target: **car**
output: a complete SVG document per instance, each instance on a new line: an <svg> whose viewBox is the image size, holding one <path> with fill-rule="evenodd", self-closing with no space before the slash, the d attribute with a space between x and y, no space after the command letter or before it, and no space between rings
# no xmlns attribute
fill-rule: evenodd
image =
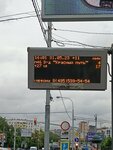
<svg viewBox="0 0 113 150"><path fill-rule="evenodd" d="M37 150L37 147L36 146L32 146L31 145L30 150Z"/></svg>
<svg viewBox="0 0 113 150"><path fill-rule="evenodd" d="M85 144L82 148L82 150L89 150L89 149Z"/></svg>
<svg viewBox="0 0 113 150"><path fill-rule="evenodd" d="M8 148L0 147L0 150L11 150L11 148Z"/></svg>

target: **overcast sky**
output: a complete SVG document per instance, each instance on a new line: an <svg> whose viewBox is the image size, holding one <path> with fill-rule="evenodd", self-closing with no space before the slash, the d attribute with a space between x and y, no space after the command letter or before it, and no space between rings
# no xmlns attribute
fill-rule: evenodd
<svg viewBox="0 0 113 150"><path fill-rule="evenodd" d="M26 113L33 112L44 112L45 110L46 95L46 91L42 90L29 90L28 87L27 76L28 78L27 69L28 65L27 60L27 47L46 47L46 44L44 40L38 20L36 17L31 17L33 18L10 21L0 22L0 113L16 113L20 112L21 113L26 112L23 116L27 119L31 117L30 115ZM97 46L110 47L113 41L113 35L93 34L86 34L74 32L61 31L60 29L68 30L90 32L103 33L113 33L113 22L109 21L110 22L63 22L53 23L53 27L58 30L53 30L53 37L58 40L61 40L61 37L63 37L70 40ZM72 99L74 103L75 116L82 117L90 118L94 119L94 115L97 114L99 119L106 120L110 120L111 114L111 83L109 82L110 78L109 73L107 79L108 77L107 90L105 91L61 91L62 96L68 97ZM0 20L7 19L1 17L4 16L25 12L34 11L31 0L0 0ZM61 100L57 100L56 97L60 95L60 93L57 89L57 91L50 91L54 101L51 102L51 112L60 112L64 112L65 110ZM62 121L66 120L70 121L68 117L65 113L54 114L52 113L51 116L51 122L58 123L62 122ZM72 109L70 101L64 100L67 110L70 111ZM38 121L44 121L44 115L33 115L32 120L34 116L38 118ZM52 42L53 47L57 46L56 43ZM21 118L23 115L16 115L16 117ZM109 55L108 60L110 64L110 57ZM9 117L12 115L3 115ZM69 47L69 45L65 45L65 47ZM71 116L71 112L69 115Z"/></svg>

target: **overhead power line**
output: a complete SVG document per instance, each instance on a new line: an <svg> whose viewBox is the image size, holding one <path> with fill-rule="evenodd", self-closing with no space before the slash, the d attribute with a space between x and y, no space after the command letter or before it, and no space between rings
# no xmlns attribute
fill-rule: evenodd
<svg viewBox="0 0 113 150"><path fill-rule="evenodd" d="M36 17L35 11L30 11L26 12L19 13L8 15L0 16L0 19L3 18L7 18L7 19L0 20L0 23L1 22L8 21L12 21L10 20L14 21L12 20L23 19L32 17ZM113 35L113 33L108 33L110 32L106 33L108 32L101 33L103 32L94 32L84 31L76 30L62 29L58 29L53 27L53 30L57 31L70 32L74 32L84 34L91 34L106 35ZM15 17L17 18L8 18L9 17ZM30 15L28 16L23 16L24 15ZM21 16L22 17L16 17L17 16Z"/></svg>
<svg viewBox="0 0 113 150"><path fill-rule="evenodd" d="M28 16L20 17L12 18L4 19L0 20L0 22L12 21L17 20L29 18L33 17L37 17L33 15L32 16Z"/></svg>
<svg viewBox="0 0 113 150"><path fill-rule="evenodd" d="M39 8L38 3L37 4L35 1L34 6L37 5L38 7L37 13L34 11L23 12L9 15L0 16L0 23L3 22L12 21L25 19L30 18L36 17L38 13L39 15L38 17L41 19L40 17L40 13L38 12L40 12ZM70 40L60 36L53 33L53 35L54 35L60 38L64 39L65 40L61 40L54 38L52 39L54 43L55 42L58 46L66 46L64 45L77 46L87 47L98 48L108 48L108 49L111 47L106 47L94 45L91 45L77 41L70 41ZM76 32L82 34L80 33L87 34L91 34L106 35L113 35L113 33L100 33L94 32L80 31L74 30L58 29L53 27L52 29L56 30L55 31ZM45 37L46 40L46 31L43 25L43 28L41 28ZM40 21L42 27L42 22L40 19ZM45 25L46 27L46 24Z"/></svg>
<svg viewBox="0 0 113 150"><path fill-rule="evenodd" d="M99 32L92 32L84 31L74 30L60 29L53 28L54 30L59 31L70 32L74 32L84 34L94 34L98 35L96 34L101 35L112 35L113 37L113 33L107 33L103 32L105 33Z"/></svg>
<svg viewBox="0 0 113 150"><path fill-rule="evenodd" d="M108 49L111 47L105 47L97 45L92 45L84 43L77 41L64 40L60 40L53 38L53 42L55 42L59 47L59 45L62 46L68 45L75 46L81 46L86 47L97 48L101 48Z"/></svg>
<svg viewBox="0 0 113 150"><path fill-rule="evenodd" d="M18 115L29 114L33 115L34 114L45 114L45 112L20 112L14 113L16 112L12 113L14 112L1 112L0 114L3 115L1 114L6 115L12 115L13 114ZM50 112L54 114L61 113L66 113L62 111L58 112ZM70 113L70 111L67 112Z"/></svg>
<svg viewBox="0 0 113 150"><path fill-rule="evenodd" d="M67 110L64 100L60 89L59 91L61 98L65 111L65 112L69 118L70 120L71 118Z"/></svg>
<svg viewBox="0 0 113 150"><path fill-rule="evenodd" d="M27 12L19 13L8 15L0 16L0 22L12 21L16 20L29 18L34 17L36 17L36 15L34 11L29 11Z"/></svg>
<svg viewBox="0 0 113 150"><path fill-rule="evenodd" d="M71 41L68 39L62 36L57 35L53 33L53 35L59 38L64 39L62 40L57 39L53 37L52 38L53 42L54 42L59 46L64 47L65 45L78 46L86 47L97 48L103 48L108 49L111 47L105 47L97 45L92 45L84 43L77 41Z"/></svg>
<svg viewBox="0 0 113 150"><path fill-rule="evenodd" d="M31 15L36 12L32 11L29 11L27 12L19 13L8 15L0 16L0 18L15 17L16 16L24 15L28 14L26 15Z"/></svg>
<svg viewBox="0 0 113 150"><path fill-rule="evenodd" d="M88 118L79 116L75 116L75 119L78 120L83 120L93 122L96 120L93 118ZM108 120L101 119L99 117L98 122L107 123L112 123L110 122L112 121Z"/></svg>

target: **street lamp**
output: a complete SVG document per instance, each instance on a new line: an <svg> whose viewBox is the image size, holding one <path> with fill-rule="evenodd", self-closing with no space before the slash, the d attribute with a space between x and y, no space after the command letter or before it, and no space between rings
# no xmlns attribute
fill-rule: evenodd
<svg viewBox="0 0 113 150"><path fill-rule="evenodd" d="M13 149L15 150L16 148L16 123L14 126L14 148Z"/></svg>
<svg viewBox="0 0 113 150"><path fill-rule="evenodd" d="M57 96L56 98L60 98L70 100L72 104L72 150L74 150L74 104L72 99L68 97Z"/></svg>

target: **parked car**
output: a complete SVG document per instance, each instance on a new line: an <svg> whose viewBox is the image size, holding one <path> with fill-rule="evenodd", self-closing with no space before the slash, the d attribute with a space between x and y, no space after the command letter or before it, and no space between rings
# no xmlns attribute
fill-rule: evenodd
<svg viewBox="0 0 113 150"><path fill-rule="evenodd" d="M82 150L89 150L88 146L84 145L82 148Z"/></svg>
<svg viewBox="0 0 113 150"><path fill-rule="evenodd" d="M11 150L11 148L8 148L0 147L0 150Z"/></svg>
<svg viewBox="0 0 113 150"><path fill-rule="evenodd" d="M33 146L32 147L31 145L30 150L37 150L37 147Z"/></svg>

